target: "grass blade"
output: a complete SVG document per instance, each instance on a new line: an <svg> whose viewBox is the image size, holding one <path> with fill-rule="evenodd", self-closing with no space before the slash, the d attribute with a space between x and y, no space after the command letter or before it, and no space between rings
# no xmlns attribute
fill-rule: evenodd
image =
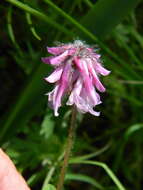
<svg viewBox="0 0 143 190"><path fill-rule="evenodd" d="M81 160L77 161L77 158L75 162L74 159L69 162L72 164L86 164L98 166L103 168L112 180L116 185L117 186L119 190L127 190L125 188L118 179L109 167L104 163L96 161L89 161L91 160L83 161L79 161Z"/></svg>
<svg viewBox="0 0 143 190"><path fill-rule="evenodd" d="M118 1L112 0L101 0L97 2L89 12L83 19L81 23L87 28L94 34L101 38L103 38L109 34L114 28L117 24L119 24L122 20L126 16L136 7L140 0L122 0Z"/></svg>

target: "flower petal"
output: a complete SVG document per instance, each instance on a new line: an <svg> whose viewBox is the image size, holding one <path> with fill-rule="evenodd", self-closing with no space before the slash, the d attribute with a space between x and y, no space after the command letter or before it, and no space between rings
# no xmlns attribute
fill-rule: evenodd
<svg viewBox="0 0 143 190"><path fill-rule="evenodd" d="M78 79L77 80L77 81L74 86L74 89L72 91L66 104L69 105L73 105L74 103L74 98L75 94L77 96L79 96L82 89L82 86L83 84L80 78Z"/></svg>
<svg viewBox="0 0 143 190"><path fill-rule="evenodd" d="M87 64L84 59L79 60L78 58L75 58L75 62L79 69L80 73L83 78L84 85L89 97L90 97L90 99L93 103L93 104L97 105L98 103L95 90L93 85L92 82L91 78L90 77L88 69Z"/></svg>
<svg viewBox="0 0 143 190"><path fill-rule="evenodd" d="M95 63L95 68L96 72L104 76L109 75L111 71L110 71L106 69L99 63Z"/></svg>
<svg viewBox="0 0 143 190"><path fill-rule="evenodd" d="M45 95L48 95L48 99L50 107L53 109L54 109L55 101L58 91L59 87L59 84L56 84L55 88L50 92ZM59 106L60 106L60 105L59 104Z"/></svg>
<svg viewBox="0 0 143 190"><path fill-rule="evenodd" d="M97 89L101 92L105 92L106 89L105 88L100 81L97 75L93 66L92 60L89 58L86 59L86 60L88 67L89 71L91 74L93 78L93 81Z"/></svg>
<svg viewBox="0 0 143 190"><path fill-rule="evenodd" d="M100 114L100 112L97 112L93 110L93 107L103 102L100 101L100 97L98 93L96 93L96 97L97 101L96 99L97 104L93 104L93 102L92 102L90 97L89 97L87 92L86 92L85 88L83 88L81 94L82 99L85 101L86 105L87 112L91 113L92 115L99 116Z"/></svg>
<svg viewBox="0 0 143 190"><path fill-rule="evenodd" d="M78 78L73 90L70 95L68 100L66 104L69 105L71 105L75 104L78 111L82 113L84 113L88 112L92 114L92 115L99 116L100 113L99 112L95 112L93 109L93 107L94 105L89 101L88 96L89 95L83 96L82 90L83 92L83 82L82 78ZM99 100L99 97L98 98Z"/></svg>
<svg viewBox="0 0 143 190"><path fill-rule="evenodd" d="M44 63L53 65L54 66L58 66L62 63L64 62L67 57L68 56L72 54L73 53L72 49L71 51L66 50L68 51L66 51L63 53L57 56L53 56L42 58L41 59Z"/></svg>
<svg viewBox="0 0 143 190"><path fill-rule="evenodd" d="M72 91L66 104L68 105L72 105L75 104L78 110L82 113L86 113L88 111L87 109L87 105L85 101L85 100L80 97L81 89L82 91L83 82L81 78L79 78L76 83L73 90Z"/></svg>
<svg viewBox="0 0 143 190"><path fill-rule="evenodd" d="M68 87L68 82L71 66L71 64L67 62L65 66L62 74L61 79L59 82L59 87L56 98L55 99L54 106L55 116L58 116L58 109L61 105L61 101L62 97L67 89Z"/></svg>
<svg viewBox="0 0 143 190"><path fill-rule="evenodd" d="M40 59L43 60L41 61L47 64L50 64L50 59L54 57L44 57Z"/></svg>
<svg viewBox="0 0 143 190"><path fill-rule="evenodd" d="M98 61L99 61L100 57L102 56L94 52L93 55L95 60Z"/></svg>
<svg viewBox="0 0 143 190"><path fill-rule="evenodd" d="M50 60L50 64L53 65L58 65L65 61L65 60L69 54L68 51L63 52L65 53L60 54L60 55L55 57L51 59Z"/></svg>
<svg viewBox="0 0 143 190"><path fill-rule="evenodd" d="M100 116L100 112L97 112L92 109L88 109L90 110L88 112L95 116Z"/></svg>
<svg viewBox="0 0 143 190"><path fill-rule="evenodd" d="M57 67L59 68L55 69L55 71L49 76L45 78L46 81L50 83L54 83L58 81L59 80L61 76L63 71L63 67Z"/></svg>
<svg viewBox="0 0 143 190"><path fill-rule="evenodd" d="M52 54L54 55L58 55L64 52L64 50L60 47L47 47L47 51Z"/></svg>
<svg viewBox="0 0 143 190"><path fill-rule="evenodd" d="M82 88L82 90L80 96L86 101L89 106L90 104L90 107L93 107L102 103L100 99L100 97L98 93L94 90L95 101L93 102L91 95L90 97L89 95L85 88Z"/></svg>
<svg viewBox="0 0 143 190"><path fill-rule="evenodd" d="M55 55L59 55L66 51L66 50L73 49L73 46L70 44L66 45L64 45L56 47L47 47L47 51L52 54ZM74 47L74 49L75 49L75 48Z"/></svg>

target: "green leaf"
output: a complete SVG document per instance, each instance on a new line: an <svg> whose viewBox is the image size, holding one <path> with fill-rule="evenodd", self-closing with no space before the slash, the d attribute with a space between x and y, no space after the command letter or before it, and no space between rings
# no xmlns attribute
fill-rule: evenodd
<svg viewBox="0 0 143 190"><path fill-rule="evenodd" d="M73 174L66 174L65 180L73 180L85 182L90 184L100 190L104 190L104 187L97 182L98 181L93 178L86 175L80 174L75 174L71 173Z"/></svg>
<svg viewBox="0 0 143 190"><path fill-rule="evenodd" d="M101 38L103 38L109 34L115 27L118 24L135 8L140 1L141 0L122 0L118 1L112 0L99 0L82 20L82 22L80 22L94 34Z"/></svg>
<svg viewBox="0 0 143 190"><path fill-rule="evenodd" d="M96 161L89 161L91 160L85 161L79 161L81 160L78 161L75 157L75 161L74 159L70 160L70 162L68 163L75 164L86 164L98 166L104 169L109 176L116 185L117 186L119 190L127 190L125 188L119 180L108 166L104 163Z"/></svg>
<svg viewBox="0 0 143 190"><path fill-rule="evenodd" d="M125 133L124 138L125 136L125 138L127 141L129 137L136 132L142 129L143 129L143 125L141 122L140 124L136 124L129 127Z"/></svg>
<svg viewBox="0 0 143 190"><path fill-rule="evenodd" d="M18 127L22 126L27 123L27 122L33 115L33 114L37 113L39 109L42 105L44 100L45 100L44 95L46 91L45 84L43 80L48 71L48 66L44 64L41 63L39 66L33 73L29 79L25 87L21 93L17 101L13 106L9 115L10 116L6 116L6 120L2 123L3 128L1 130L0 137L1 141L7 133L7 130L12 126ZM15 128L11 129L14 130Z"/></svg>
<svg viewBox="0 0 143 190"><path fill-rule="evenodd" d="M47 184L44 188L43 190L56 190L56 187L51 184Z"/></svg>
<svg viewBox="0 0 143 190"><path fill-rule="evenodd" d="M41 134L42 136L43 134L46 139L47 139L52 135L54 127L54 122L51 118L51 115L49 114L47 114L44 119L41 125L40 135Z"/></svg>
<svg viewBox="0 0 143 190"><path fill-rule="evenodd" d="M27 11L26 16L27 22L33 35L37 40L41 40L41 38L37 33L35 29L32 25L33 24L32 21L31 16Z"/></svg>
<svg viewBox="0 0 143 190"><path fill-rule="evenodd" d="M41 20L45 21L46 22L57 29L58 30L59 30L68 35L74 35L69 31L71 30L68 30L64 27L56 22L51 18L50 18L40 11L36 10L37 9L32 8L29 6L28 5L16 0L7 0L8 2L25 11L36 17L37 17Z"/></svg>

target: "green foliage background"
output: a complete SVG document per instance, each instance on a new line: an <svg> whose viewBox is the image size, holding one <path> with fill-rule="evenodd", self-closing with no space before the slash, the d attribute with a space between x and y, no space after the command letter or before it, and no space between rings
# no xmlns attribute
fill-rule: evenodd
<svg viewBox="0 0 143 190"><path fill-rule="evenodd" d="M40 58L49 55L46 52L46 46L53 46L55 41L66 42L72 41L75 39L81 39L92 45L97 45L99 46L104 66L113 72L109 76L104 78L104 83L107 89L106 93L102 95L103 103L98 108L102 113L99 118L89 115L78 115L77 124L78 124L76 140L71 157L70 164L65 181L65 189L108 190L121 190L130 189L141 190L143 181L142 171L143 169L143 157L142 153L143 137L143 118L142 114L143 102L143 62L143 41L142 12L143 2L138 0L100 0L96 1L88 0L60 0L56 1L44 0L43 1L37 0L6 0L0 3L0 23L1 27L0 34L1 41L0 48L0 61L1 93L0 105L1 117L0 122L1 126L0 135L0 139L1 147L7 152L26 179L31 188L35 190L54 190L56 185L62 161L69 123L70 107L63 107L60 111L60 116L55 118L52 111L47 106L47 97L43 95L51 90L52 86L44 82L43 78L51 72L51 67L42 63Z"/></svg>

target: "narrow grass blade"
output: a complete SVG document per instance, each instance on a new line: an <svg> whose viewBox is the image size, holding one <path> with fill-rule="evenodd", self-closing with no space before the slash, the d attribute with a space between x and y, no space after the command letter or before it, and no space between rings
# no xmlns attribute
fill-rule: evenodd
<svg viewBox="0 0 143 190"><path fill-rule="evenodd" d="M78 160L80 161L75 160L77 161L71 160L70 163L73 164L86 164L98 166L103 168L112 180L116 185L117 186L119 190L126 190L124 186L123 186L119 180L108 166L104 163L96 161L89 161L91 160L83 161Z"/></svg>
<svg viewBox="0 0 143 190"><path fill-rule="evenodd" d="M81 23L87 28L94 34L101 38L103 38L109 34L114 28L114 27L122 21L137 5L140 1L141 0L122 0L118 1L112 0L101 0L99 1L98 1L84 18L83 18Z"/></svg>
<svg viewBox="0 0 143 190"><path fill-rule="evenodd" d="M53 18L50 18L41 12L33 8L32 8L26 4L23 3L17 0L5 0L8 1L10 3L23 10L30 13L32 15L46 22L57 29L68 35L74 36L72 35L74 34L70 32L72 31L65 29L67 28L63 27L52 19Z"/></svg>
<svg viewBox="0 0 143 190"><path fill-rule="evenodd" d="M89 183L90 184L97 189L101 190L105 190L105 189L98 181L93 178L86 175L80 174L76 174L70 173L72 174L68 173L65 178L65 180L73 180Z"/></svg>

